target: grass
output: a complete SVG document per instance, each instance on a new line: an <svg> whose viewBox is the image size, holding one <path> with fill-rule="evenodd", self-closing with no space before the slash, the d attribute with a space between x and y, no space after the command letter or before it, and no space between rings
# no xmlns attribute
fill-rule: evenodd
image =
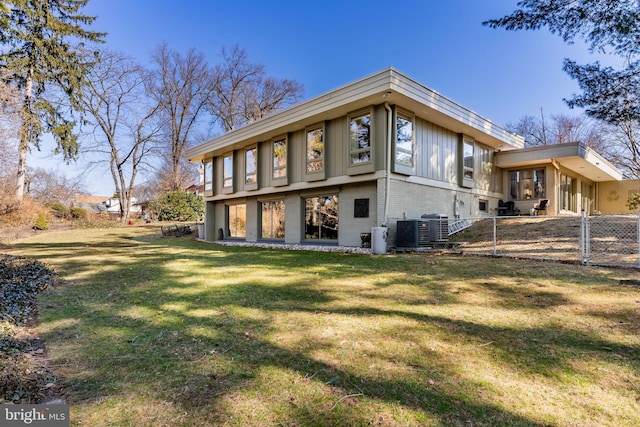
<svg viewBox="0 0 640 427"><path fill-rule="evenodd" d="M6 249L14 254L34 257L54 267L66 283L41 295L39 331L61 384L67 385L72 425L201 425L260 426L270 425L495 426L640 426L640 274L634 270L616 270L517 260L429 255L370 256L218 246L186 238L164 239L155 228L104 229L49 234L16 241Z"/></svg>

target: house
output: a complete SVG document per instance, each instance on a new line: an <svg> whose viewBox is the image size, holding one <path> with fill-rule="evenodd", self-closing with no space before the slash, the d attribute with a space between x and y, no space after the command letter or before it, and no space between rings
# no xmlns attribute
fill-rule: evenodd
<svg viewBox="0 0 640 427"><path fill-rule="evenodd" d="M525 150L523 139L392 68L389 68L189 149L187 159L204 165L205 240L238 239L249 241L279 241L285 243L332 243L344 246L361 246L361 233L370 232L372 227L384 225L394 228L398 220L436 213L451 219L498 215L499 200L512 200L521 213L528 214L539 199L549 199L548 214L597 209L596 187L600 182L621 180L621 173L597 153L576 143Z"/></svg>
<svg viewBox="0 0 640 427"><path fill-rule="evenodd" d="M120 218L120 204L119 199L109 196L93 196L81 194L74 194L74 207L84 208L89 213L100 214L104 212L112 218ZM142 213L142 206L138 204L136 198L132 196L131 203L130 214L132 217L136 217Z"/></svg>

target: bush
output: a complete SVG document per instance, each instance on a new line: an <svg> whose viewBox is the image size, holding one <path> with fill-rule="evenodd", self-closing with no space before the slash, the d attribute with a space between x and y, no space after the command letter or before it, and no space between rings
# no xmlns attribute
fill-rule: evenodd
<svg viewBox="0 0 640 427"><path fill-rule="evenodd" d="M44 213L40 212L36 220L33 228L37 230L47 230L49 227L49 223Z"/></svg>
<svg viewBox="0 0 640 427"><path fill-rule="evenodd" d="M70 213L73 219L86 219L88 216L87 210L83 208L75 207L74 207L70 209Z"/></svg>
<svg viewBox="0 0 640 427"><path fill-rule="evenodd" d="M47 205L52 212L55 217L58 218L65 218L69 213L69 209L64 205L61 203L55 202Z"/></svg>
<svg viewBox="0 0 640 427"><path fill-rule="evenodd" d="M175 191L166 194L157 199L153 204L152 209L157 211L159 221L198 221L202 218L204 211L204 200L202 196L197 195L183 191Z"/></svg>

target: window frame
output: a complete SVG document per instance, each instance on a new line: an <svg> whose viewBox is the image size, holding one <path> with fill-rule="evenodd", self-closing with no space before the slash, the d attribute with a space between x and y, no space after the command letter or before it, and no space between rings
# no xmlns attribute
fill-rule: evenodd
<svg viewBox="0 0 640 427"><path fill-rule="evenodd" d="M257 190L259 185L258 184L258 169L259 165L258 158L258 151L257 146L253 146L245 148L244 153L244 160L245 178L244 182L245 190ZM253 159L254 169L251 173L248 168L249 167L248 154L249 152L253 152ZM249 176L253 176L253 180L249 180Z"/></svg>
<svg viewBox="0 0 640 427"><path fill-rule="evenodd" d="M260 200L259 202L260 226L259 235L261 240L281 241L285 239L286 235L286 206L284 198L280 199ZM275 234L273 229L269 230L271 232L269 236L264 235L265 231L264 222L265 206L272 205L277 203L281 203L282 209L282 219L281 224L282 232L280 236ZM271 222L273 225L273 217L274 219L273 208L270 212L272 221Z"/></svg>
<svg viewBox="0 0 640 427"><path fill-rule="evenodd" d="M222 155L222 193L232 193L234 190L234 153L230 152ZM227 165L227 160L229 160L229 165ZM226 174L230 171L230 175Z"/></svg>
<svg viewBox="0 0 640 427"><path fill-rule="evenodd" d="M226 238L231 239L241 240L246 239L247 231L247 203L233 203L226 205L226 224L227 234ZM238 216L237 214L237 210L239 206L244 206L244 235L232 235L232 211L236 211L236 215L233 217L237 220ZM233 228L234 232L237 232L238 227Z"/></svg>
<svg viewBox="0 0 640 427"><path fill-rule="evenodd" d="M334 193L327 193L305 196L302 199L303 212L304 216L303 227L303 236L305 241L313 242L338 243L339 239L339 226L340 210L339 196L338 191ZM323 198L326 201L331 200L331 201L335 200L336 211L335 216L336 221L335 228L335 237L326 237L326 234L323 235L323 224L325 223L323 220L323 205L329 205L326 203L322 203ZM307 201L312 200L316 198L321 208L310 211L307 209ZM317 224L314 222L309 223L309 212L310 212L313 217L318 216L320 220ZM318 226L318 233L316 238L308 236L313 236L314 228ZM307 227L309 224L313 227Z"/></svg>
<svg viewBox="0 0 640 427"><path fill-rule="evenodd" d="M520 200L522 201L544 199L546 198L546 168L544 167L531 167L519 169L513 169L509 170L507 175L509 192L508 199L516 201ZM523 178L524 173L530 173L530 178ZM530 181L530 186L526 185L525 181ZM518 179L514 180L513 177L515 173ZM541 171L543 175L539 175Z"/></svg>
<svg viewBox="0 0 640 427"><path fill-rule="evenodd" d="M271 169L270 173L272 185L276 186L279 185L284 185L288 184L288 161L289 155L288 150L289 146L288 139L288 135L281 135L283 136L276 137L271 140ZM282 142L285 148L284 153L284 165L276 165L276 144L280 143ZM276 176L277 172L283 173L280 175Z"/></svg>
<svg viewBox="0 0 640 427"><path fill-rule="evenodd" d="M474 138L463 134L459 134L458 154L459 156L458 164L459 170L459 185L463 187L470 188L474 188L476 173L475 175L476 152L475 148L476 142ZM471 156L467 156L467 147L471 147ZM467 160L470 158L470 162Z"/></svg>
<svg viewBox="0 0 640 427"><path fill-rule="evenodd" d="M415 115L401 109L394 109L393 121L394 125L393 144L393 158L394 172L407 175L415 175L416 161L416 124ZM398 140L399 120L405 120L411 124L411 132L410 149L400 148L398 144ZM409 154L409 163L405 162L399 161L399 154Z"/></svg>
<svg viewBox="0 0 640 427"><path fill-rule="evenodd" d="M305 167L304 172L305 180L309 181L316 180L325 179L326 159L327 159L326 152L326 127L324 122L307 127L304 132L305 138L304 163ZM311 159L309 157L310 146L309 145L309 134L316 131L320 131L321 135L322 151L320 157ZM321 163L321 167L315 170L310 170L310 165Z"/></svg>
<svg viewBox="0 0 640 427"><path fill-rule="evenodd" d="M204 185L203 186L204 195L209 196L214 194L213 179L213 159L208 159L203 162Z"/></svg>

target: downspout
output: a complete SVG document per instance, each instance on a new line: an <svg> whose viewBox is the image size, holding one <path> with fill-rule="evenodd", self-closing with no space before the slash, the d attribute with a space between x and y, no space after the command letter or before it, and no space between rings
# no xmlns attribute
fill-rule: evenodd
<svg viewBox="0 0 640 427"><path fill-rule="evenodd" d="M384 224L388 226L387 221L389 208L390 198L391 165L392 145L392 133L393 119L392 110L388 103L389 102L384 102L384 107L387 112L387 139L386 156L385 179L385 199L383 217Z"/></svg>

